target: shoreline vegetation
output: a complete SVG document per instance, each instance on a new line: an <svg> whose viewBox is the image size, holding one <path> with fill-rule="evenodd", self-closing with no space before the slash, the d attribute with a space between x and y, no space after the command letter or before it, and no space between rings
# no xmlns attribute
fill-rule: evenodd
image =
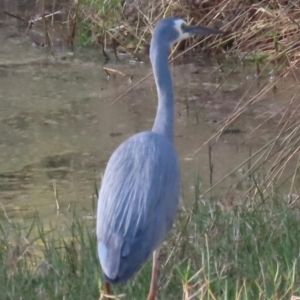
<svg viewBox="0 0 300 300"><path fill-rule="evenodd" d="M300 299L300 247L298 178L300 141L299 100L299 84L289 87L291 98L278 110L260 124L257 128L272 120L277 127L279 132L257 151L249 154L249 158L240 166L233 166L232 174L242 166L246 169L241 180L232 189L240 192L240 204L228 205L215 197L210 197L210 191L203 191L199 177L195 179L195 203L188 209L183 207L178 214L172 233L163 245L160 270L158 299L186 300L203 299L211 300L264 299ZM276 93L277 86L291 75L297 83L300 52L300 2L279 0L270 1L216 0L197 1L131 0L119 0L45 1L37 0L31 8L22 12L2 11L6 18L17 20L19 26L28 34L36 28L40 28L39 46L54 45L55 36L59 36L64 45L98 47L105 54L107 49L128 53L137 59L146 51L155 22L162 17L172 15L184 18L188 22L219 28L225 32L224 36L195 39L186 44L180 44L176 50L180 53L186 49L206 52L215 57L222 72L223 61L230 57L237 57L237 64L252 63L256 69L256 78L253 82L253 87L260 79L260 90L250 97L246 90L237 105L203 147L209 147L209 171L213 172L211 149L213 143L230 129L237 119L251 107L262 101L270 91ZM0 215L0 299L102 299L101 274L96 252L95 219L83 217L74 213L64 212L64 224L44 224L38 215L31 221L10 219L2 205ZM145 299L148 291L151 266L148 262L127 285L114 288L115 299ZM282 183L290 186L288 197L280 194ZM293 171L283 176L285 168L291 164L295 165ZM211 184L211 190L219 184ZM224 83L231 73L225 76ZM93 208L90 213L94 217Z"/></svg>
<svg viewBox="0 0 300 300"><path fill-rule="evenodd" d="M158 299L186 300L195 299L291 299L296 300L300 295L300 256L299 210L297 205L285 202L278 193L268 200L258 196L254 199L243 199L245 204L229 208L224 207L220 202L196 198L192 209L180 209L172 232L162 246L160 261L159 290ZM26 220L13 220L1 213L0 218L0 284L2 288L0 292L1 299L103 299L103 288L101 284L101 273L96 251L95 226L95 219L69 212L61 212L64 221L56 225L54 218L52 224L44 224L37 214L31 223ZM115 299L145 299L148 291L151 271L150 259L135 276L126 285L114 286Z"/></svg>
<svg viewBox="0 0 300 300"><path fill-rule="evenodd" d="M105 49L112 49L136 55L147 47L155 24L160 18L167 16L175 16L180 17L190 22L222 29L225 33L222 37L198 38L191 44L211 52L218 53L226 53L239 56L245 53L254 60L265 60L275 62L286 60L286 65L291 67L298 64L299 53L300 19L300 5L297 1L275 0L271 1L263 0L233 0L180 1L176 0L165 1L161 0L148 1L144 0L113 0L109 1L97 0L66 0L62 1L48 0L37 0L34 5L26 9L26 3L22 12L14 12L5 9L0 12L3 16L20 21L18 25L27 28L27 34L34 27L43 28L44 38L43 45L55 44L55 39L51 36L54 27L65 45L99 45ZM184 49L186 45L181 45L180 50Z"/></svg>

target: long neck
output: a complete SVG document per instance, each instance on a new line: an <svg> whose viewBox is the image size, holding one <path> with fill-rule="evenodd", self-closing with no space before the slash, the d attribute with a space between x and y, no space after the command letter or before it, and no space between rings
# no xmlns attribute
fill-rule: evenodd
<svg viewBox="0 0 300 300"><path fill-rule="evenodd" d="M150 57L153 69L154 76L156 84L158 96L158 107L155 120L152 131L162 134L168 138L169 138L172 143L173 139L173 133L174 113L173 94L172 81L168 65L168 45L161 43L153 43L156 45L151 45L150 52Z"/></svg>

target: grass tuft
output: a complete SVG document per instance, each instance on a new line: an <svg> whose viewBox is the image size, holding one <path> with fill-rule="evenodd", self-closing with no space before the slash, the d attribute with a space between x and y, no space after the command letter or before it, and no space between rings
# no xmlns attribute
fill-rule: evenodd
<svg viewBox="0 0 300 300"><path fill-rule="evenodd" d="M172 233L167 241L163 245L160 258L159 299L289 299L300 294L299 282L300 266L299 254L300 248L299 211L281 199L279 194L263 202L258 197L248 204L227 208L210 200L197 200L192 210L180 210ZM64 224L46 226L37 214L31 224L13 221L1 216L0 269L0 284L3 288L0 292L0 299L98 299L102 294L101 273L97 258L94 228L94 220L82 218L74 214L66 217ZM148 261L134 278L125 285L117 286L113 289L117 299L141 299L146 298L149 286L151 266Z"/></svg>

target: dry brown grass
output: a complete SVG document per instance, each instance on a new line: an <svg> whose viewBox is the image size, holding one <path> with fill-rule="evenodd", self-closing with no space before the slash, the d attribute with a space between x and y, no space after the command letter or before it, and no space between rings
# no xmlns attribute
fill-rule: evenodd
<svg viewBox="0 0 300 300"><path fill-rule="evenodd" d="M92 21L97 37L101 36L101 42L121 46L125 51L129 51L135 54L149 41L149 36L157 20L167 15L182 17L188 21L221 28L226 32L222 40L218 39L218 43L209 44L209 49L216 48L225 50L265 54L269 59L274 61L287 60L287 64L292 66L298 63L298 53L300 33L300 2L283 0L269 1L218 0L196 1L173 0L169 1L157 0L153 1L141 0L126 0L123 5L118 0L95 11L95 0L91 6L85 4L82 8L82 14L85 21Z"/></svg>
<svg viewBox="0 0 300 300"><path fill-rule="evenodd" d="M270 1L246 0L207 0L201 1L195 0L191 1L185 0L156 0L152 1L144 0L112 0L108 1L92 0L71 0L67 1L45 0L37 0L36 5L32 10L18 13L6 11L1 11L13 18L18 18L29 26L40 24L49 29L56 22L56 29L64 31L64 41L71 45L75 39L84 44L102 44L103 48L112 47L121 51L130 52L137 57L143 49L147 48L152 30L157 20L165 16L176 16L181 17L190 22L221 28L227 33L221 38L212 37L201 41L202 48L213 50L248 53L254 55L256 60L266 58L277 63L284 61L286 66L292 67L298 65L299 58L300 36L300 1L274 0ZM51 39L47 42L49 33L45 32L45 44L51 43ZM63 29L58 29L58 24L62 25Z"/></svg>

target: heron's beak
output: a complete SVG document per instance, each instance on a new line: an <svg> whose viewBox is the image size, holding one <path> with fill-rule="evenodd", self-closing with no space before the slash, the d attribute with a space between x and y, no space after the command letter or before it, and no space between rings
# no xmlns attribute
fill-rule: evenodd
<svg viewBox="0 0 300 300"><path fill-rule="evenodd" d="M190 25L185 28L185 30L186 32L191 35L202 35L219 34L223 34L223 32L221 30L213 28L211 28L203 26L194 26Z"/></svg>

